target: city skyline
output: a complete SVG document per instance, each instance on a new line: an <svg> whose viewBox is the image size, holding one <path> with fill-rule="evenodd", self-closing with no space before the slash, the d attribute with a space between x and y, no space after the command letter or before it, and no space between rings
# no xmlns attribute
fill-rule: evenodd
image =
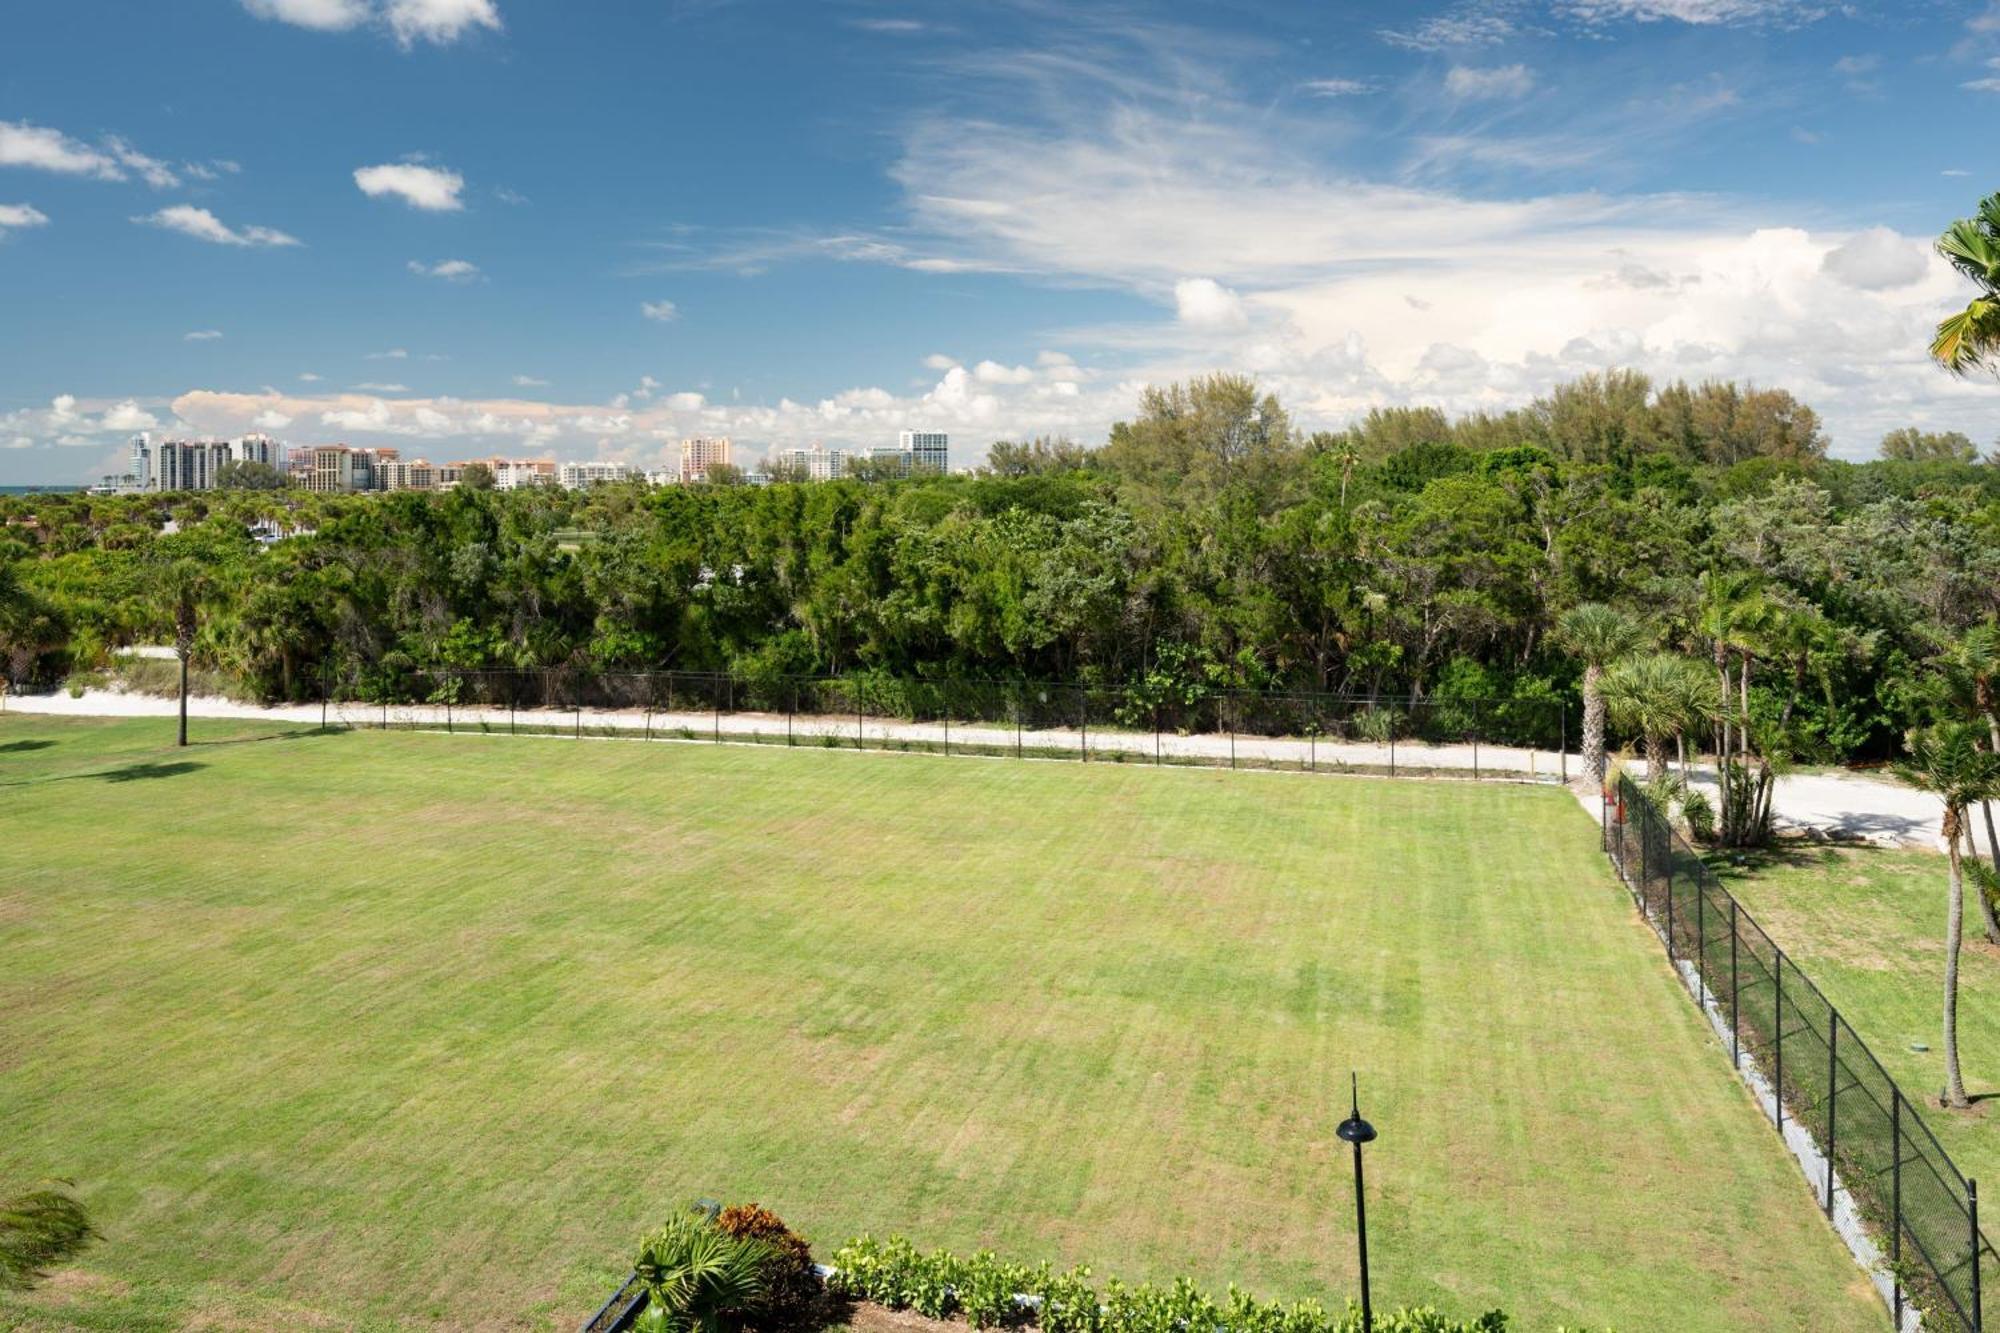
<svg viewBox="0 0 2000 1333"><path fill-rule="evenodd" d="M1465 0L1416 5L1046 6L611 2L582 9L529 0L210 0L197 6L41 6L5 20L10 47L41 53L0 70L0 281L13 315L0 330L0 483L79 484L119 469L132 432L392 446L436 457L519 455L673 470L681 438L732 435L747 456L871 447L909 429L949 432L957 465L976 465L992 440L1052 433L1095 445L1148 384L1218 369L1251 373L1309 427L1338 427L1378 404L1502 410L1588 370L1628 365L1663 379L1731 378L1791 390L1823 415L1836 457L1869 457L1883 431L1910 424L1994 440L1992 382L1943 377L1924 357L1929 328L1965 296L1929 242L1990 188L1977 154L1932 132L1940 105L1977 116L2000 91L2000 4L1818 5L1796 0Z"/></svg>

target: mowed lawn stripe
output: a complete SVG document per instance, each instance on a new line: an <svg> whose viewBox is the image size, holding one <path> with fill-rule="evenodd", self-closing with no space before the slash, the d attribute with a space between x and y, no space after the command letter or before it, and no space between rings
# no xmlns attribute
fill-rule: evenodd
<svg viewBox="0 0 2000 1333"><path fill-rule="evenodd" d="M556 1328L575 1321L622 1275L635 1233L688 1195L760 1199L826 1244L863 1229L1140 1277L1193 1276L1281 1295L1343 1300L1355 1280L1348 1156L1334 1137L1352 1067L1383 1136L1369 1163L1378 1299L1512 1311L1524 1326L1875 1329L1884 1319L1602 864L1593 829L1564 792L1519 787L733 747L367 733L258 739L255 725L203 724L204 745L176 752L163 723L4 719L0 738L55 742L8 755L0 783L0 1111L0 1177L75 1176L108 1235L80 1272L36 1296L0 1299L0 1322L168 1328L310 1316L343 1327Z"/></svg>

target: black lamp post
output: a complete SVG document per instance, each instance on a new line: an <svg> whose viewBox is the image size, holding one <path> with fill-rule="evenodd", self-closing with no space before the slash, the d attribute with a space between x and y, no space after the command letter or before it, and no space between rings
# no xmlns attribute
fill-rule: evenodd
<svg viewBox="0 0 2000 1333"><path fill-rule="evenodd" d="M1377 1137L1375 1128L1361 1117L1358 1108L1358 1076L1352 1075L1352 1114L1336 1128L1336 1136L1352 1145L1355 1181L1355 1202L1359 1248L1363 1333L1372 1333L1372 1321L1366 1228L1362 1147Z"/></svg>

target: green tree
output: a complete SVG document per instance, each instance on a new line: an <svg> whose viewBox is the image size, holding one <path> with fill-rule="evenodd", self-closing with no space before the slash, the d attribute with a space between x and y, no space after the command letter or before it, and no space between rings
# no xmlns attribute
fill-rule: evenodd
<svg viewBox="0 0 2000 1333"><path fill-rule="evenodd" d="M1217 374L1143 391L1138 418L1115 424L1099 461L1155 504L1172 500L1185 507L1208 503L1229 486L1242 485L1266 510L1275 503L1286 472L1302 456L1288 416L1273 395L1259 393L1253 380L1241 375Z"/></svg>
<svg viewBox="0 0 2000 1333"><path fill-rule="evenodd" d="M175 653L179 668L178 747L188 746L189 664L201 623L215 592L215 576L202 560L188 555L167 557L156 566L154 577L157 589L173 626Z"/></svg>
<svg viewBox="0 0 2000 1333"><path fill-rule="evenodd" d="M1936 249L1959 273L1974 283L1978 291L1966 307L1939 323L1930 351L1932 358L1954 375L1965 375L1978 368L1989 367L2000 344L2000 192L1982 199L1975 217L1953 221L1936 243Z"/></svg>
<svg viewBox="0 0 2000 1333"><path fill-rule="evenodd" d="M57 1186L68 1182L54 1182L0 1200L0 1290L26 1290L45 1278L50 1267L69 1261L82 1251L97 1235L80 1203Z"/></svg>
<svg viewBox="0 0 2000 1333"><path fill-rule="evenodd" d="M1968 806L2000 795L2000 756L1980 747L1986 729L1970 723L1950 722L1911 732L1907 740L1907 757L1897 763L1895 771L1905 782L1939 796L1944 806L1940 830L1948 861L1948 881L1943 1020L1943 1044L1947 1080L1945 1099L1948 1105L1961 1109L1970 1106L1960 1068L1957 1025L1958 989L1964 913L1964 869L1961 853L1961 836Z"/></svg>
<svg viewBox="0 0 2000 1333"><path fill-rule="evenodd" d="M489 491L494 489L496 480L491 467L482 461L467 462L459 471L458 487L463 490L472 491Z"/></svg>
<svg viewBox="0 0 2000 1333"><path fill-rule="evenodd" d="M1883 459L1903 461L1975 462L1978 456L1977 446L1969 437L1958 431L1926 432L1914 427L1905 427L1885 433L1877 450Z"/></svg>
<svg viewBox="0 0 2000 1333"><path fill-rule="evenodd" d="M1658 782L1668 774L1665 743L1670 737L1677 742L1712 714L1715 689L1703 668L1690 659L1671 653L1650 653L1620 659L1605 671L1601 685L1603 698L1612 721L1622 728L1639 734L1643 740L1649 781Z"/></svg>
<svg viewBox="0 0 2000 1333"><path fill-rule="evenodd" d="M1607 707L1601 685L1607 666L1634 650L1643 641L1643 626L1634 618L1603 603L1584 603L1563 612L1556 625L1557 640L1584 664L1582 687L1583 701L1582 754L1584 770L1594 785L1602 787L1606 772L1605 738Z"/></svg>
<svg viewBox="0 0 2000 1333"><path fill-rule="evenodd" d="M222 464L216 471L215 486L220 490L274 491L284 489L288 483L284 473L271 465L250 460L232 460Z"/></svg>

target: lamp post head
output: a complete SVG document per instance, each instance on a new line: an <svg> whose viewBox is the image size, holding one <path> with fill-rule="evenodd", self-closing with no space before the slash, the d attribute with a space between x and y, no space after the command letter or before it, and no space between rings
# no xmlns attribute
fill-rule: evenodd
<svg viewBox="0 0 2000 1333"><path fill-rule="evenodd" d="M1351 1075L1354 1081L1352 1088L1353 1099L1350 1116L1339 1124L1336 1129L1337 1138L1357 1146L1372 1142L1377 1138L1377 1132L1371 1124L1361 1117L1358 1108L1358 1076Z"/></svg>

